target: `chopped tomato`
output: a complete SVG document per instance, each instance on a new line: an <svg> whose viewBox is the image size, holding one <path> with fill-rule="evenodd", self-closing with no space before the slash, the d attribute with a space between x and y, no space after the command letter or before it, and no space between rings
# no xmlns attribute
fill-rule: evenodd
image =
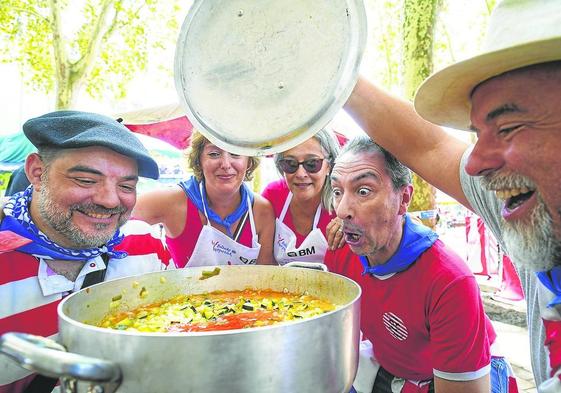
<svg viewBox="0 0 561 393"><path fill-rule="evenodd" d="M115 329L148 332L187 332L210 331L240 329L271 325L280 322L309 318L335 309L334 305L326 301L307 294L301 295L269 290L253 290L248 289L241 291L221 291L199 294L180 294L169 299L141 306L133 310L127 311L115 311L104 318L97 326Z"/></svg>

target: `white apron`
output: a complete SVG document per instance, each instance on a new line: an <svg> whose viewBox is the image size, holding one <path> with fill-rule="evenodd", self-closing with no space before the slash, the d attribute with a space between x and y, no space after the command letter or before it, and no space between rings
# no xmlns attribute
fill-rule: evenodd
<svg viewBox="0 0 561 393"><path fill-rule="evenodd" d="M290 191L287 197L280 216L276 219L275 230L274 253L275 259L280 266L290 262L298 261L323 263L325 255L328 249L328 243L325 237L321 231L317 226L321 215L321 202L318 208L314 220L312 230L303 241L299 247L296 247L297 238L295 233L286 225L283 222L293 195Z"/></svg>
<svg viewBox="0 0 561 393"><path fill-rule="evenodd" d="M252 233L252 247L248 247L237 242L225 234L211 226L206 209L203 205L204 214L207 220L207 224L203 226L192 254L186 266L187 267L225 265L233 265L256 264L256 262L261 246L258 242L258 236L256 232L251 202L247 196L248 212ZM244 225L241 221L239 225Z"/></svg>

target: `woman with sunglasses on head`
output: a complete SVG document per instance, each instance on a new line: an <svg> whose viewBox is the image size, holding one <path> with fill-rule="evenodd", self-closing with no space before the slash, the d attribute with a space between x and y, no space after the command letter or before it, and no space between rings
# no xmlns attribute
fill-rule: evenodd
<svg viewBox="0 0 561 393"><path fill-rule="evenodd" d="M338 230L340 225L337 220L330 224L335 217L332 207L332 195L329 177L333 163L340 147L332 134L326 130L321 130L311 138L287 151L277 154L274 158L276 166L283 178L268 185L261 194L272 203L276 218L274 245L274 258L281 265L294 261L315 262L323 263L324 257L329 248L328 244L335 244L336 249L343 244L342 232Z"/></svg>
<svg viewBox="0 0 561 393"><path fill-rule="evenodd" d="M254 194L244 182L250 179L259 162L257 158L232 154L216 146L196 131L191 137L191 149L188 155L188 163L194 174L191 178L172 188L153 191L140 196L133 212L133 216L153 224L162 223L166 233L166 243L177 267L187 267L216 265L273 264L272 243L274 232L274 214L270 203L260 195Z"/></svg>

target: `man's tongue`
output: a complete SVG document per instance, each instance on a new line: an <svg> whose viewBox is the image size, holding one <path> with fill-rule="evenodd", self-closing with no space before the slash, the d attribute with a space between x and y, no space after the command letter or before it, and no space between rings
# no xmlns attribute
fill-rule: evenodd
<svg viewBox="0 0 561 393"><path fill-rule="evenodd" d="M347 232L345 236L345 239L347 243L351 243L353 244L359 241L360 237L360 235L359 234Z"/></svg>
<svg viewBox="0 0 561 393"><path fill-rule="evenodd" d="M533 195L534 191L529 191L529 192L521 194L508 198L505 203L505 207L510 211L512 211L524 204L529 198Z"/></svg>

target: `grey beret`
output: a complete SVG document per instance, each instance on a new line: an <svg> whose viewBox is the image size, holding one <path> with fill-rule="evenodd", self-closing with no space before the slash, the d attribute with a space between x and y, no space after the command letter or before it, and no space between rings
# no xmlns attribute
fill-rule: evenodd
<svg viewBox="0 0 561 393"><path fill-rule="evenodd" d="M139 176L155 179L159 178L159 171L157 163L149 154L147 150L128 128L119 122L103 115L93 113L77 111L56 111L31 119L24 123L23 128L24 133L31 143L37 147L80 148L94 146L102 146L134 159L137 160Z"/></svg>

